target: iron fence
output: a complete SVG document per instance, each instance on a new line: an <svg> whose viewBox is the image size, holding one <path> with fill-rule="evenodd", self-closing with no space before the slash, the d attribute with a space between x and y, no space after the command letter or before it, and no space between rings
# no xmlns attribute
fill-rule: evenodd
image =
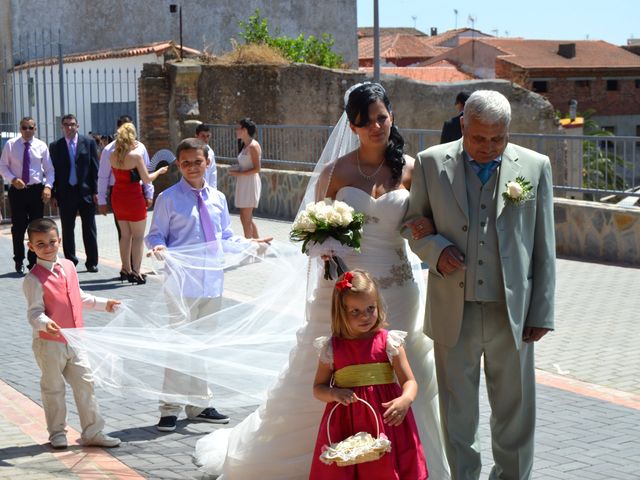
<svg viewBox="0 0 640 480"><path fill-rule="evenodd" d="M60 124L61 116L68 113L76 114L82 133L112 134L118 117L124 114L130 115L137 125L138 111L138 78L140 73L135 67L125 68L115 66L108 68L98 61L84 60L81 67L76 67L71 63L66 65L59 33L44 30L21 37L13 50L0 51L0 127L2 144L10 137L19 135L18 126L20 118L33 117L38 127L37 136L48 144L62 135Z"/></svg>
<svg viewBox="0 0 640 480"><path fill-rule="evenodd" d="M553 181L556 192L580 198L584 195L597 199L602 196L619 195L635 197L640 196L640 173L640 137L618 136L559 135L516 133L510 135L510 139L515 143L549 156L553 166ZM263 165L270 168L282 168L305 171L312 171L331 132L331 126L276 126L257 126L256 137L263 150ZM223 163L232 163L239 153L233 125L210 125L212 133L211 143L216 153L216 158ZM413 156L425 149L439 143L440 130L400 129L405 141L405 151Z"/></svg>

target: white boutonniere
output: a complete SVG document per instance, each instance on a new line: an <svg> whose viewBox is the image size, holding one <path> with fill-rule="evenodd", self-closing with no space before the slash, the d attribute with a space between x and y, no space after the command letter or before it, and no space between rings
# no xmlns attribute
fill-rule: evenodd
<svg viewBox="0 0 640 480"><path fill-rule="evenodd" d="M519 204L531 198L532 194L532 186L525 178L520 176L513 181L507 182L506 187L506 191L502 193L505 203Z"/></svg>

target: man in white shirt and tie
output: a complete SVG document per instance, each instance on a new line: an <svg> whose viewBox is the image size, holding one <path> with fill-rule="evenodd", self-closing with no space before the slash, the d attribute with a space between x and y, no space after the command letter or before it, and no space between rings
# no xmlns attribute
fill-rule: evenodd
<svg viewBox="0 0 640 480"><path fill-rule="evenodd" d="M11 211L12 226L11 231L12 235L15 269L17 273L25 273L23 264L25 256L24 236L28 225L32 220L43 217L44 204L49 202L55 177L53 168L46 143L35 137L36 129L36 121L30 117L23 117L20 122L21 136L9 140L3 149L0 159L0 172L5 182L11 185L8 194ZM28 251L28 268L33 267L37 261L34 252Z"/></svg>

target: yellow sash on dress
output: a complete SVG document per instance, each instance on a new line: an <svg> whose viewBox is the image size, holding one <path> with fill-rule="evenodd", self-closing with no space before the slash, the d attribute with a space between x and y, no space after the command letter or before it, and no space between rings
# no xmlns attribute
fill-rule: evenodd
<svg viewBox="0 0 640 480"><path fill-rule="evenodd" d="M386 362L380 363L358 364L344 367L334 372L333 377L333 383L336 387L343 388L395 383L396 381L393 369L390 363Z"/></svg>

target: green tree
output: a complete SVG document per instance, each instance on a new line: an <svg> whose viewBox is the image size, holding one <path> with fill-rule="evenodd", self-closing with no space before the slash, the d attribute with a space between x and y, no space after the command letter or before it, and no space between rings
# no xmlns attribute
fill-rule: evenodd
<svg viewBox="0 0 640 480"><path fill-rule="evenodd" d="M308 63L331 68L341 67L344 63L343 57L333 52L334 40L330 34L324 33L320 39L312 35L306 37L302 34L295 38L291 38L284 35L279 35L279 31L275 31L277 36L272 36L269 32L268 20L262 16L260 10L256 9L254 14L250 16L247 22L240 21L239 26L241 30L239 34L246 44L263 44L279 50L289 61L300 63Z"/></svg>
<svg viewBox="0 0 640 480"><path fill-rule="evenodd" d="M594 110L590 109L582 115L585 120L584 129L587 136L599 137L593 140L585 140L582 145L583 169L582 175L584 188L611 190L623 190L629 187L620 172L624 172L627 162L621 157L615 154L614 143L600 137L614 137L613 133L601 128L593 118Z"/></svg>

